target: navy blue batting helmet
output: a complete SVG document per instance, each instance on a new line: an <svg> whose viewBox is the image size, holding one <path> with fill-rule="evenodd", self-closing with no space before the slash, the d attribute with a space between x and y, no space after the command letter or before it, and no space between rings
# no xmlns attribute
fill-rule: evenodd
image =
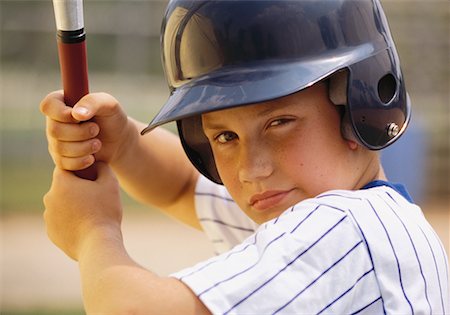
<svg viewBox="0 0 450 315"><path fill-rule="evenodd" d="M398 56L382 7L378 0L185 0L174 0L169 2L162 25L161 42L163 66L170 90L170 95L166 103L142 134L158 126L171 121L177 121L178 130L184 148L191 161L202 174L217 183L221 183L208 140L202 131L201 114L213 111L271 100L297 92L325 79L329 79L330 99L337 105L343 105L345 109L341 125L343 137L351 139L372 150L382 149L397 140L407 126L410 115L410 105L400 67Z"/></svg>

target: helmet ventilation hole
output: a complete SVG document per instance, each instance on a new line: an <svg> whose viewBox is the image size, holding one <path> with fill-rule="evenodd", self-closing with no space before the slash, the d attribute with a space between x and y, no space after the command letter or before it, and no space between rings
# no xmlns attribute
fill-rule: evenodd
<svg viewBox="0 0 450 315"><path fill-rule="evenodd" d="M389 73L384 76L379 80L378 85L378 94L380 99L384 104L388 104L394 97L397 89L397 83L395 77L391 74Z"/></svg>

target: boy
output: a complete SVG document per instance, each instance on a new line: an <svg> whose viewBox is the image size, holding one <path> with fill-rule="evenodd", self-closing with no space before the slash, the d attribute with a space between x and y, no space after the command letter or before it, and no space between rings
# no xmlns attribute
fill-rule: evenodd
<svg viewBox="0 0 450 315"><path fill-rule="evenodd" d="M143 138L137 134L145 126L125 116L116 100L107 94L90 94L79 101L73 109L64 106L62 92L51 93L40 106L47 119L49 149L56 166L51 189L44 199L48 234L54 243L79 263L85 307L89 314L271 314L275 313L298 314L336 313L441 314L448 312L448 271L446 255L439 240L403 187L387 182L376 151L394 142L406 128L410 109L396 53L381 6L377 1L171 1L163 23L162 46L164 67L171 92L168 102L143 133L152 131ZM185 223L204 230L217 246L218 256L166 278L158 276L134 263L123 246L120 227L122 210L115 175L126 190L137 199L155 206ZM94 153L99 172L97 181L82 180L66 170L81 170L94 162ZM175 136L156 127L173 119L177 121L181 144Z"/></svg>

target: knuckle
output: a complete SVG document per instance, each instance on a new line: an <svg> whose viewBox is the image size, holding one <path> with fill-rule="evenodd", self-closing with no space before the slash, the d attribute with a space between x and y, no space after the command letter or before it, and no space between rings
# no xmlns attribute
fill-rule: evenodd
<svg viewBox="0 0 450 315"><path fill-rule="evenodd" d="M116 111L120 111L121 109L121 107L119 101L115 98L111 96L110 97L111 107Z"/></svg>
<svg viewBox="0 0 450 315"><path fill-rule="evenodd" d="M117 110L120 108L120 104L118 100L110 94L109 94L105 92L98 92L97 95L99 99L104 105L113 110Z"/></svg>
<svg viewBox="0 0 450 315"><path fill-rule="evenodd" d="M40 102L39 107L40 111L45 115L51 115L52 111L52 109L56 106L57 102L59 102L63 100L63 92L61 91L53 91L55 92L51 92L45 96L43 100Z"/></svg>
<svg viewBox="0 0 450 315"><path fill-rule="evenodd" d="M61 168L65 170L72 171L76 170L78 169L76 163L75 163L73 158L69 158L61 157L60 160Z"/></svg>
<svg viewBox="0 0 450 315"><path fill-rule="evenodd" d="M99 98L103 99L104 100L109 103L114 103L118 101L110 94L105 92L98 92L97 94Z"/></svg>
<svg viewBox="0 0 450 315"><path fill-rule="evenodd" d="M60 124L54 121L50 120L49 120L47 124L47 132L49 136L56 138L60 132Z"/></svg>
<svg viewBox="0 0 450 315"><path fill-rule="evenodd" d="M53 146L54 151L58 153L57 154L65 156L66 155L68 155L68 152L66 143L59 141L55 141Z"/></svg>
<svg viewBox="0 0 450 315"><path fill-rule="evenodd" d="M52 104L50 104L53 98L55 98L55 93L57 92L52 92L48 94L47 94L41 102L39 107L41 112L45 114L50 111L51 105Z"/></svg>
<svg viewBox="0 0 450 315"><path fill-rule="evenodd" d="M54 141L49 141L48 144L48 151L55 164L57 164L59 160L59 156L55 147Z"/></svg>
<svg viewBox="0 0 450 315"><path fill-rule="evenodd" d="M63 164L61 156L53 153L52 152L51 156L54 163L57 167L63 168Z"/></svg>
<svg viewBox="0 0 450 315"><path fill-rule="evenodd" d="M47 113L49 108L48 100L46 97L45 99L41 101L39 108L41 113L45 114Z"/></svg>

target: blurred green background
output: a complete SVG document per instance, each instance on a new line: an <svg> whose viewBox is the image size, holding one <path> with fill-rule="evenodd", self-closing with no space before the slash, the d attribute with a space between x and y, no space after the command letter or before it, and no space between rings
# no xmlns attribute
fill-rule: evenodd
<svg viewBox="0 0 450 315"><path fill-rule="evenodd" d="M55 36L53 9L51 1L29 0L0 0L0 75L1 205L2 242L0 314L82 314L79 299L66 304L62 301L39 303L27 302L24 294L22 304L10 300L11 294L6 294L11 288L15 278L10 274L21 271L5 269L15 262L8 261L10 241L5 231L10 231L16 217L39 217L43 211L42 197L49 187L52 169L52 162L48 154L44 130L44 119L39 110L39 103L46 94L61 87ZM450 174L449 80L450 2L445 0L437 1L383 0L384 6L400 56L407 87L413 103L413 116L407 142L398 146L401 150L390 152L390 162L386 162L387 173L395 180L404 181L411 187L420 204L448 211L450 190L449 184ZM148 123L169 94L162 73L159 51L159 32L166 1L134 0L111 1L105 0L85 0L85 25L87 33L90 91L105 91L117 97L130 116ZM138 212L145 210L124 195L126 206Z"/></svg>

